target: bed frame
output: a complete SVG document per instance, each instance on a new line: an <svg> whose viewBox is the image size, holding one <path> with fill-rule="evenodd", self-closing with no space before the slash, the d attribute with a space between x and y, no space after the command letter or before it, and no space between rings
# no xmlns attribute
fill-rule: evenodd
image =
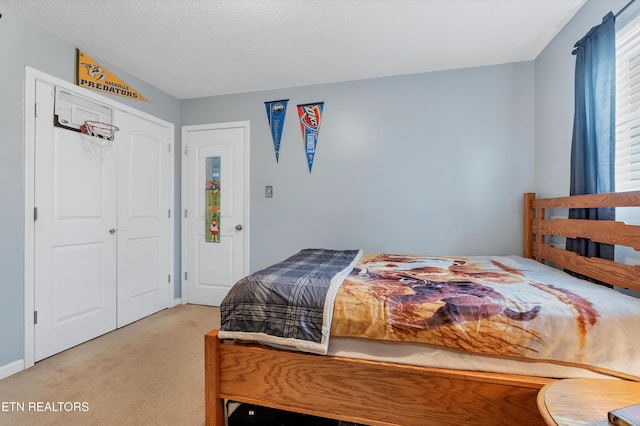
<svg viewBox="0 0 640 426"><path fill-rule="evenodd" d="M501 424L545 424L535 404L538 390L553 379L516 375L430 368L284 351L253 344L226 344L218 338L218 330L213 330L205 336L205 390L206 424L220 426L225 424L224 400L229 400L370 425L402 425L455 424L478 425ZM524 195L524 256L553 264L616 286L640 291L640 266L633 266L595 258L586 258L550 245L545 240L548 236L585 237L600 242L628 246L640 251L640 226L608 221L591 221L564 219L547 219L549 209L600 207L640 207L640 191L633 192L541 199L536 199L532 192Z"/></svg>

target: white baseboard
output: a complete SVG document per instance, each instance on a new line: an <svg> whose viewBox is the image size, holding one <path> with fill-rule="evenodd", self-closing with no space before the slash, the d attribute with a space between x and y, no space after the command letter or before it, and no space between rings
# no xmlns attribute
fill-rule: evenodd
<svg viewBox="0 0 640 426"><path fill-rule="evenodd" d="M169 309L170 308L171 308L181 304L183 304L182 299L183 298L175 298L170 301Z"/></svg>
<svg viewBox="0 0 640 426"><path fill-rule="evenodd" d="M25 364L23 359L19 360L3 366L0 366L0 380L10 376L23 370Z"/></svg>

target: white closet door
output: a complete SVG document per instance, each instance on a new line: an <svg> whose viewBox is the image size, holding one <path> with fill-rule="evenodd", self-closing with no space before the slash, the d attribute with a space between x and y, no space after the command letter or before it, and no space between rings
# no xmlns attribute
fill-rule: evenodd
<svg viewBox="0 0 640 426"><path fill-rule="evenodd" d="M170 172L171 164L170 143L172 128L120 111L116 111L116 121L120 129L116 140L118 155L118 240L118 327L123 326L167 307L173 285L169 278L172 259L170 249L170 232L171 220L169 216L170 202Z"/></svg>
<svg viewBox="0 0 640 426"><path fill-rule="evenodd" d="M172 156L173 126L169 123L110 108L66 89L55 98L55 85L37 80L35 86L39 114L35 121L34 204L39 215L34 223L34 303L37 319L34 329L34 361L40 360L168 307L172 295L173 283L170 276L173 259L171 246ZM74 130L87 119L112 122L120 128L111 146L101 147L93 143L90 137ZM57 121L68 128L53 126L54 113L59 116Z"/></svg>
<svg viewBox="0 0 640 426"><path fill-rule="evenodd" d="M116 325L116 221L117 201L116 178L116 154L114 150L99 152L91 149L86 135L53 126L54 94L52 84L36 81L36 92L39 114L35 122L35 205L38 214L34 226L34 304L37 316L34 332L35 344L34 349L36 361L98 336L114 329ZM91 105L86 105L77 113L92 116Z"/></svg>

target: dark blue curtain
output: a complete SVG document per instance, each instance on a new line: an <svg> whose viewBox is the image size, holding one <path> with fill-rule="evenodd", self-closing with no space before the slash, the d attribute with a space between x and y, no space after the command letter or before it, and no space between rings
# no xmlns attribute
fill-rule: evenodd
<svg viewBox="0 0 640 426"><path fill-rule="evenodd" d="M572 52L576 57L575 80L575 109L571 157L571 170L570 195L576 195L614 192L615 140L615 18L612 12L603 17L602 24L591 29L586 36L576 43ZM613 259L614 251L613 245L596 243L589 240L581 239L567 239L567 249L578 252L585 256ZM612 208L604 209L570 209L569 218L604 220L614 220L616 211Z"/></svg>

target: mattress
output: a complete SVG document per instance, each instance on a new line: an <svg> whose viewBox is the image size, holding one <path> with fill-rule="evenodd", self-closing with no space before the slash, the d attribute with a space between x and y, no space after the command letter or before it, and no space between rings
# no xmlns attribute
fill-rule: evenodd
<svg viewBox="0 0 640 426"><path fill-rule="evenodd" d="M571 276L561 271L519 256L436 256L364 253L360 250L336 251L321 249L306 249L286 260L238 281L221 305L221 339L249 340L281 348L315 353L443 368L509 373L545 377L613 377L640 381L640 340L635 337L640 325L640 299Z"/></svg>
<svg viewBox="0 0 640 426"><path fill-rule="evenodd" d="M340 337L332 337L327 355L348 358L445 369L488 372L530 376L559 379L570 378L588 378L617 379L617 377L598 373L589 369L562 365L545 362L533 362L471 354L419 344L390 342Z"/></svg>

